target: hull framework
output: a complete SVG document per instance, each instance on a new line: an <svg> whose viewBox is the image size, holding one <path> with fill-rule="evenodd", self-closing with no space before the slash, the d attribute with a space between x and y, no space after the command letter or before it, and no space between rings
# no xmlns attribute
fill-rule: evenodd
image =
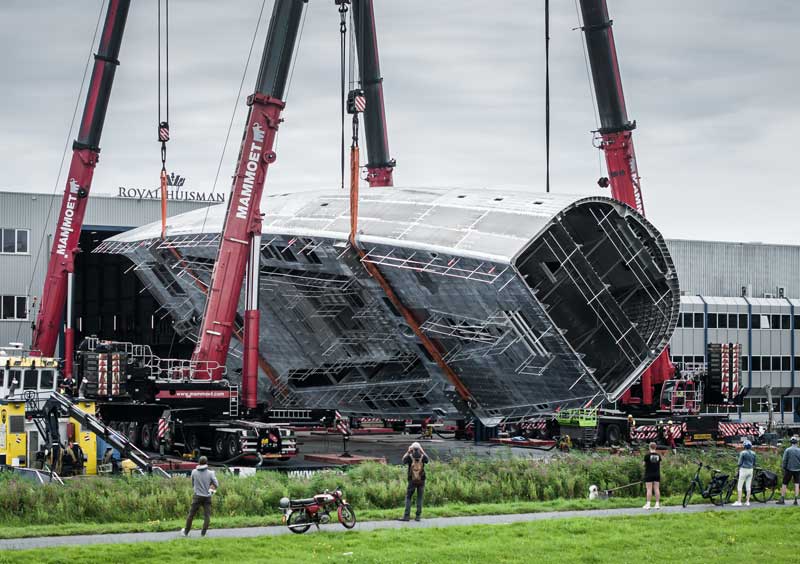
<svg viewBox="0 0 800 564"><path fill-rule="evenodd" d="M260 399L276 406L335 409L352 414L423 417L435 410L471 412L487 424L617 399L665 348L677 322L680 292L674 266L660 233L632 209L609 198L483 190L394 189L371 192L361 197L358 242L368 252L362 260L348 244L349 208L345 194L330 190L265 197L260 280ZM164 242L150 225L111 238L95 251L125 254L182 335L195 341L216 251L224 206L172 217ZM365 270L361 260L377 265L472 394L474 405L464 405L400 315ZM241 366L242 343L234 341L228 363L231 375ZM240 333L245 296L241 297L237 323Z"/></svg>

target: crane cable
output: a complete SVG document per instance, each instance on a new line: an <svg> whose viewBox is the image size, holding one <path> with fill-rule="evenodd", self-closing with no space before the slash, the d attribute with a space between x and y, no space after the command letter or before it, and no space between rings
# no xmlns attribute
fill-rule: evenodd
<svg viewBox="0 0 800 564"><path fill-rule="evenodd" d="M339 6L338 11L340 15L340 68L341 98L340 102L341 106L341 150L340 154L341 158L341 189L344 190L345 184L345 168L346 126L346 58L347 36L347 17L348 7L350 0L336 0Z"/></svg>
<svg viewBox="0 0 800 564"><path fill-rule="evenodd" d="M549 65L549 41L550 43L549 30L550 17L549 8L549 0L545 0L545 92L545 121L546 179L546 192L550 193L550 88Z"/></svg>
<svg viewBox="0 0 800 564"><path fill-rule="evenodd" d="M165 69L164 78L165 102L164 106L165 111L164 120L162 120L162 74L161 70L162 54L161 42L162 34L162 17L161 10L162 0L158 0L158 140L161 145L161 163L160 182L161 204L161 239L165 240L166 234L167 202L167 189L168 181L166 167L166 143L170 140L169 123L169 0L164 0L165 10L164 26L165 44L164 55Z"/></svg>

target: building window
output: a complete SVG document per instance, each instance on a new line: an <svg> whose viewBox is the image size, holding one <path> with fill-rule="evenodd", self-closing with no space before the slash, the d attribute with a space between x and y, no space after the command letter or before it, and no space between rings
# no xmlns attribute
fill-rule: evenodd
<svg viewBox="0 0 800 564"><path fill-rule="evenodd" d="M772 371L780 371L781 369L781 357L779 356L773 356L772 358L771 356L771 361ZM763 366L763 361L762 364Z"/></svg>
<svg viewBox="0 0 800 564"><path fill-rule="evenodd" d="M25 229L16 229L4 228L0 230L0 251L3 254L29 254L29 230Z"/></svg>
<svg viewBox="0 0 800 564"><path fill-rule="evenodd" d="M736 314L729 314L728 317L728 328L731 329L737 329L738 327L738 315Z"/></svg>
<svg viewBox="0 0 800 564"><path fill-rule="evenodd" d="M742 356L740 360L740 366L742 371L747 371L749 370L749 366L748 357L746 356Z"/></svg>
<svg viewBox="0 0 800 564"><path fill-rule="evenodd" d="M702 313L695 313L694 316L694 327L697 328L703 328L704 326L704 314Z"/></svg>
<svg viewBox="0 0 800 564"><path fill-rule="evenodd" d="M717 314L715 313L708 313L707 318L707 325L709 329L713 329L717 328Z"/></svg>
<svg viewBox="0 0 800 564"><path fill-rule="evenodd" d="M748 315L746 314L740 314L738 315L739 323L739 329L747 329L748 327Z"/></svg>
<svg viewBox="0 0 800 564"><path fill-rule="evenodd" d="M692 328L694 327L693 320L693 314L691 313L684 313L682 314L683 320L682 327L687 328Z"/></svg>
<svg viewBox="0 0 800 564"><path fill-rule="evenodd" d="M753 356L752 359L752 371L761 371L761 357L759 356Z"/></svg>
<svg viewBox="0 0 800 564"><path fill-rule="evenodd" d="M14 296L2 295L0 298L0 320L28 320L27 303L27 297L23 296Z"/></svg>
<svg viewBox="0 0 800 564"><path fill-rule="evenodd" d="M794 318L794 326L795 330L800 330L800 315L795 315Z"/></svg>
<svg viewBox="0 0 800 564"><path fill-rule="evenodd" d="M783 356L785 357L781 357L781 370L784 371L790 371L791 369L791 357L789 356Z"/></svg>
<svg viewBox="0 0 800 564"><path fill-rule="evenodd" d="M751 316L751 329L760 329L761 327L761 316L757 314L755 314Z"/></svg>
<svg viewBox="0 0 800 564"><path fill-rule="evenodd" d="M718 328L727 329L728 327L728 317L726 314L722 313L718 315Z"/></svg>
<svg viewBox="0 0 800 564"><path fill-rule="evenodd" d="M789 315L781 315L781 327L782 329L787 330L791 329L791 316Z"/></svg>

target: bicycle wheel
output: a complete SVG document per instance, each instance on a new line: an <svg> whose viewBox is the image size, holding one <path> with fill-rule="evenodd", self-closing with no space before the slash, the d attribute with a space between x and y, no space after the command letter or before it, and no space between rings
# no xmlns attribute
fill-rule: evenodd
<svg viewBox="0 0 800 564"><path fill-rule="evenodd" d="M735 489L735 485L736 479L728 482L725 488L725 492L724 501L726 503L730 503L731 498L733 495Z"/></svg>
<svg viewBox="0 0 800 564"><path fill-rule="evenodd" d="M720 490L713 492L709 492L709 498L714 506L723 506L725 502L726 488L724 485Z"/></svg>
<svg viewBox="0 0 800 564"><path fill-rule="evenodd" d="M682 504L684 508L688 506L697 486L696 482L692 481L684 496Z"/></svg>
<svg viewBox="0 0 800 564"><path fill-rule="evenodd" d="M773 483L770 485L765 485L762 474L758 474L753 480L751 496L757 501L762 503L766 503L773 499L778 484Z"/></svg>

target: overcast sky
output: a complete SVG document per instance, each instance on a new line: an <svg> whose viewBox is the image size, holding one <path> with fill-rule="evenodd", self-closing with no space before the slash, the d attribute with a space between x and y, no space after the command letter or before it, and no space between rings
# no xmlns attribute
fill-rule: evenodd
<svg viewBox="0 0 800 564"><path fill-rule="evenodd" d="M800 3L795 0L670 0L609 0L629 115L639 123L634 137L648 218L668 237L800 244L800 188L796 140L800 125L800 55L797 26L800 21ZM391 154L398 162L394 177L397 186L506 186L537 192L544 190L544 87L543 0L375 0ZM9 190L52 192L101 1L4 0L0 6L0 74L3 78L0 90L0 187ZM216 191L228 192L245 116L244 102L235 99L262 0L171 0L171 130L167 168L187 177L187 189L211 191L234 105L238 110ZM339 186L339 105L338 17L333 0L311 0L279 140L277 164L270 168L266 192ZM160 167L156 130L156 0L133 1L101 144L102 151L93 186L93 192L115 194L118 186L155 188ZM556 192L603 193L595 184L605 167L590 140L595 121L574 0L556 0L551 8L552 188ZM252 91L272 3L268 0L242 95Z"/></svg>

